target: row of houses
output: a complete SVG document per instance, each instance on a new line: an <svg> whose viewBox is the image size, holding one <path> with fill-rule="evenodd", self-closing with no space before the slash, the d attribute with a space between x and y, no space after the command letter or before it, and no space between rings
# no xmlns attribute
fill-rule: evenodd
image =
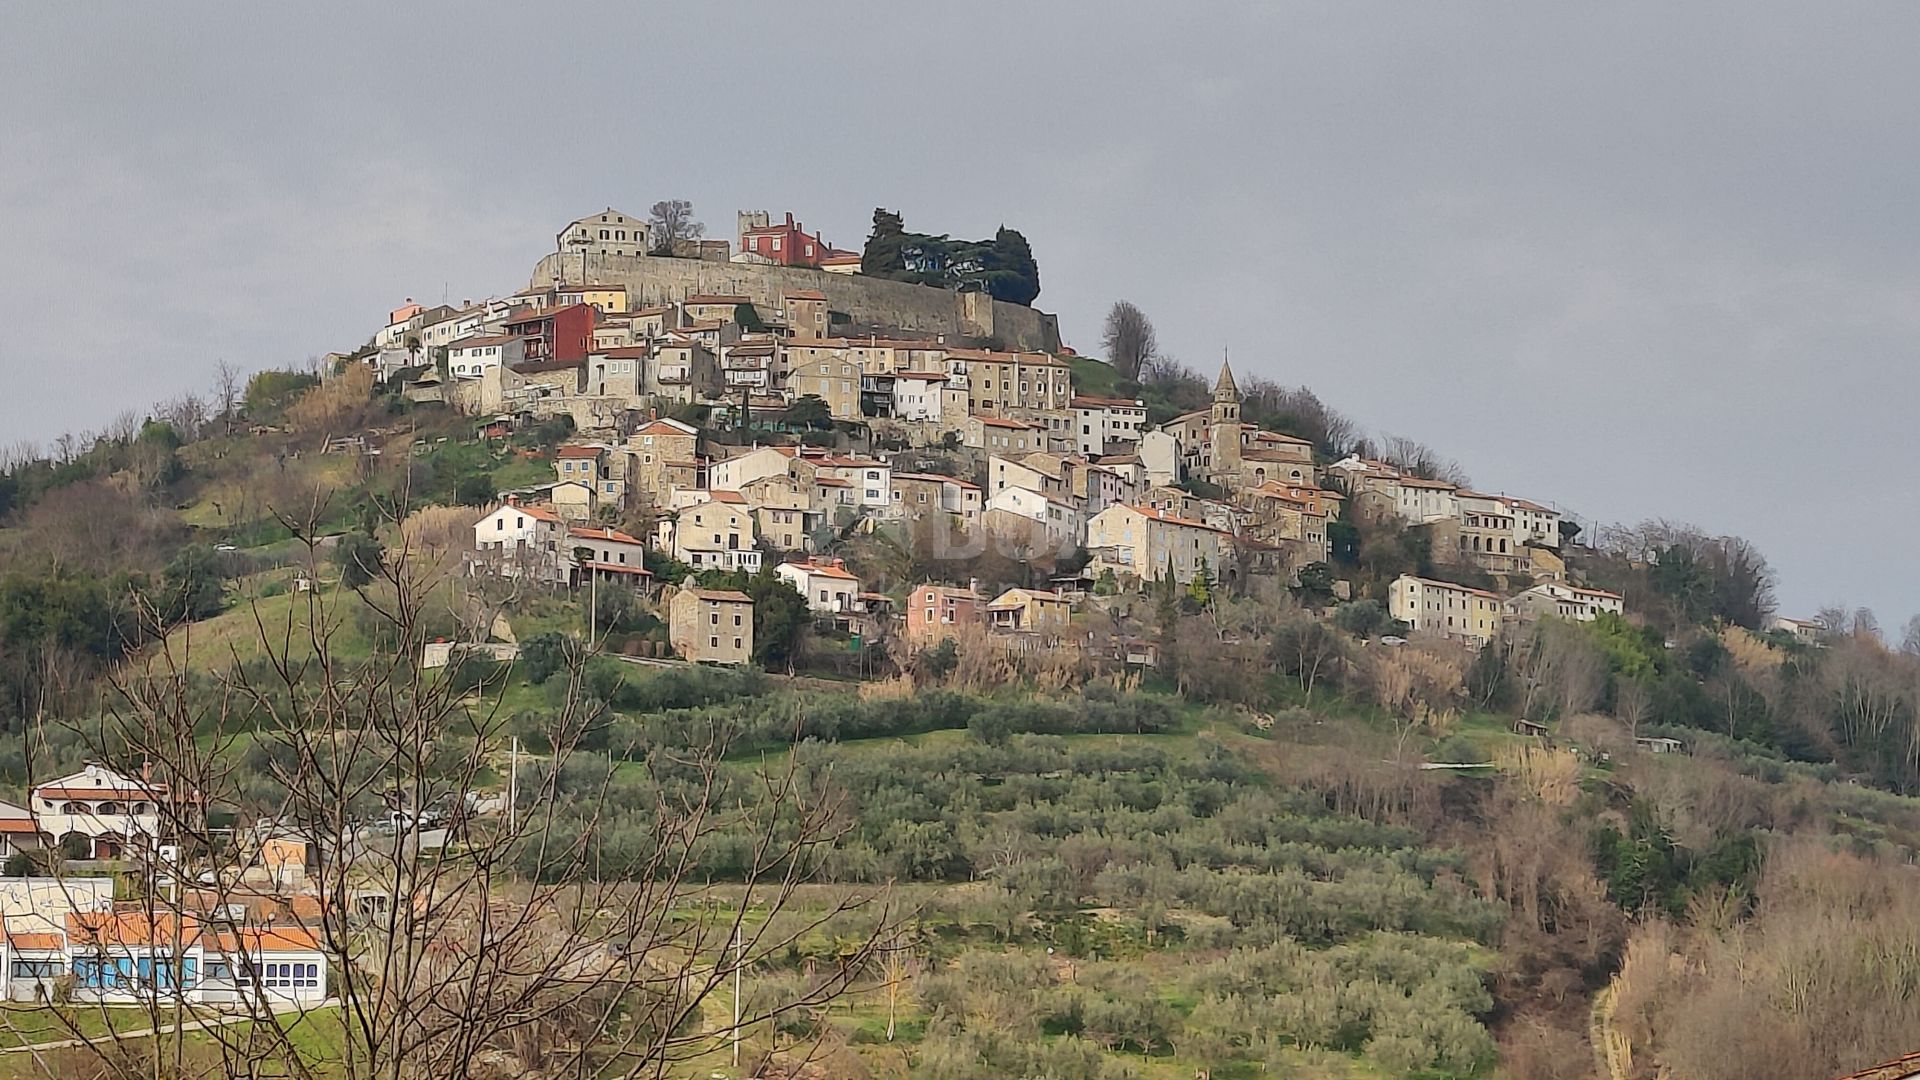
<svg viewBox="0 0 1920 1080"><path fill-rule="evenodd" d="M1492 591L1404 574L1392 583L1388 608L1390 616L1407 624L1413 631L1449 638L1479 649L1495 639L1510 621L1532 622L1548 616L1579 622L1592 621L1604 613L1624 614L1624 600L1619 594L1556 582L1542 582L1506 598Z"/></svg>

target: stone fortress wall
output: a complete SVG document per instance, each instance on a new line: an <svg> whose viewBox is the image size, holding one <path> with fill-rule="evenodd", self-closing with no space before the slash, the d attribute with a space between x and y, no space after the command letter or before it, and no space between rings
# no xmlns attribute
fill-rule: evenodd
<svg viewBox="0 0 1920 1080"><path fill-rule="evenodd" d="M1001 348L1019 351L1057 351L1060 342L1056 316L1032 308L995 300L981 292L962 293L914 284L805 268L642 256L583 255L551 253L542 258L533 272L529 287L590 283L625 284L631 307L639 308L681 301L691 295L742 295L763 312L777 312L782 292L813 289L827 296L830 310L846 314L854 323L976 339L994 339Z"/></svg>

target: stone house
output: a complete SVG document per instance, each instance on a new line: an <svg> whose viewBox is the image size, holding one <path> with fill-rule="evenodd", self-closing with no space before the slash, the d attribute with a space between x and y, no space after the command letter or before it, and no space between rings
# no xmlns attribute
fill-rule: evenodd
<svg viewBox="0 0 1920 1080"><path fill-rule="evenodd" d="M1085 545L1094 558L1088 569L1097 575L1108 570L1144 583L1159 580L1171 573L1176 583L1190 582L1203 563L1216 580L1233 574L1233 535L1204 523L1145 506L1119 505L1106 508L1088 522Z"/></svg>
<svg viewBox="0 0 1920 1080"><path fill-rule="evenodd" d="M751 662L753 650L753 602L744 592L683 586L669 601L669 639L677 654L683 659L695 662L735 665Z"/></svg>

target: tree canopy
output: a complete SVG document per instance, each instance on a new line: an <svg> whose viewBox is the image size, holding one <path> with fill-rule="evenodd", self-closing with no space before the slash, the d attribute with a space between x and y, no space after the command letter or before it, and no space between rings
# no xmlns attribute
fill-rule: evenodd
<svg viewBox="0 0 1920 1080"><path fill-rule="evenodd" d="M991 240L956 240L945 234L938 235L906 231L901 214L876 207L871 232L862 254L862 275L965 291L984 291L998 300L1030 306L1040 291L1039 269L1028 242L1019 231L1001 226Z"/></svg>

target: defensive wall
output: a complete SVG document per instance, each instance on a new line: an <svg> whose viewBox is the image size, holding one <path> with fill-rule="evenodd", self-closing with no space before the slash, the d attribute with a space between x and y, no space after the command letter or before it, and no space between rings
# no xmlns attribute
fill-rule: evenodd
<svg viewBox="0 0 1920 1080"><path fill-rule="evenodd" d="M830 311L844 313L852 322L975 339L994 339L1002 349L1055 352L1060 344L1056 316L1029 307L995 300L980 292L962 293L915 284L804 268L646 256L551 253L542 258L534 270L529 287L594 283L626 285L631 306L639 308L681 301L691 295L743 295L763 312L777 312L782 293L810 289L826 295Z"/></svg>

